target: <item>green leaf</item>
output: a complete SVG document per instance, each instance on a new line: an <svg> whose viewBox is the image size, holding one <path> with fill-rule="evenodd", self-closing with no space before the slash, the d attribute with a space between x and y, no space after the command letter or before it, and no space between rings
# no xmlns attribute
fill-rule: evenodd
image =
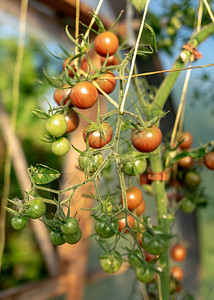
<svg viewBox="0 0 214 300"><path fill-rule="evenodd" d="M56 179L61 175L59 171L53 169L41 164L37 164L35 168L31 168L31 175L33 180L36 184L40 184L40 185L49 183Z"/></svg>
<svg viewBox="0 0 214 300"><path fill-rule="evenodd" d="M146 4L146 0L128 0L128 2L132 3L133 7L140 13L144 10Z"/></svg>
<svg viewBox="0 0 214 300"><path fill-rule="evenodd" d="M43 72L46 79L51 85L57 88L58 88L62 87L63 83L61 79L58 77L49 77L43 68Z"/></svg>
<svg viewBox="0 0 214 300"><path fill-rule="evenodd" d="M6 207L4 207L8 212L15 216L18 215L18 212L10 208Z"/></svg>

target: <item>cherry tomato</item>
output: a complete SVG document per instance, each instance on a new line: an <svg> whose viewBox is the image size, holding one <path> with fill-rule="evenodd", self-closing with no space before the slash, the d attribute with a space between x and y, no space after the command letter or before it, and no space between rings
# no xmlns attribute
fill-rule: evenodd
<svg viewBox="0 0 214 300"><path fill-rule="evenodd" d="M11 223L12 227L16 230L20 230L26 227L28 220L29 219L25 216L21 215L16 215L18 216L14 216L11 220Z"/></svg>
<svg viewBox="0 0 214 300"><path fill-rule="evenodd" d="M144 173L145 174L141 174L140 177L140 181L141 185L147 184L151 184L151 180L148 179L148 174Z"/></svg>
<svg viewBox="0 0 214 300"><path fill-rule="evenodd" d="M68 140L64 137L60 137L60 138L53 142L51 146L51 150L54 154L58 156L62 156L66 154L70 149L70 144Z"/></svg>
<svg viewBox="0 0 214 300"><path fill-rule="evenodd" d="M184 275L182 269L178 266L173 266L172 268L171 266L170 272L174 278L175 279L178 281L181 281L183 279Z"/></svg>
<svg viewBox="0 0 214 300"><path fill-rule="evenodd" d="M183 141L181 140L185 140L180 144L179 148L180 146L180 149L185 150L183 149L188 149L192 146L193 142L193 138L190 132L185 132L181 133L178 137L178 142Z"/></svg>
<svg viewBox="0 0 214 300"><path fill-rule="evenodd" d="M179 244L175 244L171 249L172 250L170 252L171 256L174 260L179 262L184 260L185 259L187 254L186 250L183 246Z"/></svg>
<svg viewBox="0 0 214 300"><path fill-rule="evenodd" d="M214 151L212 152L210 152L206 154L203 160L206 167L211 170L214 170Z"/></svg>
<svg viewBox="0 0 214 300"><path fill-rule="evenodd" d="M63 105L67 104L68 100L69 102L69 97L71 89L71 86L67 84L62 87L63 88L56 89L54 95L54 99L58 105ZM73 104L68 105L70 106Z"/></svg>
<svg viewBox="0 0 214 300"><path fill-rule="evenodd" d="M146 153L154 151L161 143L162 138L162 134L160 130L157 126L153 125L141 131L140 131L136 129L132 130L131 137L131 141L133 145L138 151L142 152L146 152Z"/></svg>
<svg viewBox="0 0 214 300"><path fill-rule="evenodd" d="M70 217L66 218L64 222L60 227L61 230L64 235L72 235L78 232L79 227L79 223L76 219L75 217Z"/></svg>
<svg viewBox="0 0 214 300"><path fill-rule="evenodd" d="M97 89L94 86L94 85L89 82L79 82L71 89L70 96L71 103L76 107L82 109L86 109L92 107L95 103L97 99L98 93Z"/></svg>
<svg viewBox="0 0 214 300"><path fill-rule="evenodd" d="M178 161L179 168L180 167L184 169L188 169L191 168L194 164L194 160L193 158L189 156L187 156L180 158Z"/></svg>
<svg viewBox="0 0 214 300"><path fill-rule="evenodd" d="M135 268L139 266L141 263L141 259L142 261L141 255L139 250L134 250L136 251L132 252L129 253L127 259L128 257L128 261L131 266Z"/></svg>
<svg viewBox="0 0 214 300"><path fill-rule="evenodd" d="M144 200L143 199L139 206L138 206L133 210L136 212L137 216L141 216L144 212L146 208L146 204Z"/></svg>
<svg viewBox="0 0 214 300"><path fill-rule="evenodd" d="M109 254L105 254L100 257L99 258L100 263L101 267L105 272L110 273L114 273L118 272L122 265L122 258L119 252L115 251L113 253Z"/></svg>
<svg viewBox="0 0 214 300"><path fill-rule="evenodd" d="M102 56L106 57L108 53L110 57L112 55L117 51L119 45L119 41L117 37L114 33L110 32L103 32L96 37L95 40L94 44L95 50L100 56Z"/></svg>
<svg viewBox="0 0 214 300"><path fill-rule="evenodd" d="M41 217L45 214L46 208L46 206L44 202L39 198L34 198L36 199L30 200L30 207L26 209L26 213L29 218L36 219Z"/></svg>
<svg viewBox="0 0 214 300"><path fill-rule="evenodd" d="M68 57L68 59L67 57L63 63L63 69L64 71L66 67L66 70L67 68L68 74L70 77L74 77L74 73L72 71L73 69L76 73L77 72L76 68L74 66L74 61L71 62L72 57Z"/></svg>
<svg viewBox="0 0 214 300"><path fill-rule="evenodd" d="M83 137L86 142L86 140L88 135L88 142L90 147L96 149L101 148L107 144L112 140L113 132L112 128L111 127L108 123L105 122L101 124L101 132L100 130L96 130L91 132L85 132L88 130L90 125L86 127L83 133Z"/></svg>
<svg viewBox="0 0 214 300"><path fill-rule="evenodd" d="M190 199L188 197L184 197L182 201L183 201L180 207L181 208L183 212L187 213L191 213L195 210L196 206L194 202Z"/></svg>
<svg viewBox="0 0 214 300"><path fill-rule="evenodd" d="M55 114L46 120L45 126L45 130L53 137L59 137L66 133L67 127L67 123L65 118L64 115L60 114Z"/></svg>
<svg viewBox="0 0 214 300"><path fill-rule="evenodd" d="M95 81L99 86L106 94L110 94L114 90L116 86L116 82L115 75L110 71L108 71L95 80ZM98 90L98 93L102 94L103 93Z"/></svg>
<svg viewBox="0 0 214 300"><path fill-rule="evenodd" d="M167 244L165 240L158 234L154 235L151 234L147 231L146 230L143 234L142 241L143 248L149 253L156 255L162 254L167 248Z"/></svg>
<svg viewBox="0 0 214 300"><path fill-rule="evenodd" d="M72 109L70 109L68 113L65 117L66 123L67 121L67 128L66 133L68 133L72 132L78 127L79 123L79 115Z"/></svg>
<svg viewBox="0 0 214 300"><path fill-rule="evenodd" d="M140 205L143 200L143 196L141 190L139 188L135 187L131 187L126 190L126 194L128 209L131 210L135 209L136 208ZM123 200L121 195L121 203L123 203Z"/></svg>
<svg viewBox="0 0 214 300"><path fill-rule="evenodd" d="M134 176L140 175L142 173L146 170L147 166L147 160L144 158L139 157L139 152L135 151L134 150L130 156L130 159L127 161L125 161L122 167L122 171L125 175Z"/></svg>
<svg viewBox="0 0 214 300"><path fill-rule="evenodd" d="M106 63L106 66L111 66L118 65L119 63L119 61L117 57L113 55L111 56L109 56ZM100 60L101 60L101 64L103 65L106 59L106 57L101 57Z"/></svg>
<svg viewBox="0 0 214 300"><path fill-rule="evenodd" d="M102 217L101 221L96 220L95 223L94 227L96 232L100 237L105 238L109 238L111 237L118 231L119 225L117 220L112 220L114 221L109 222L109 219L105 217Z"/></svg>
<svg viewBox="0 0 214 300"><path fill-rule="evenodd" d="M190 188L194 189L198 187L200 185L201 181L201 176L197 173L193 171L189 171L185 174L184 181L185 185Z"/></svg>
<svg viewBox="0 0 214 300"><path fill-rule="evenodd" d="M63 237L66 243L67 242L69 244L75 244L79 242L82 236L82 232L80 228L78 228L77 232L73 233L75 234L69 235L63 235Z"/></svg>
<svg viewBox="0 0 214 300"><path fill-rule="evenodd" d="M103 157L101 153L98 153L90 157L86 157L83 152L82 154L81 153L78 159L79 167L84 171L86 170L87 172L92 174L92 173L96 172L99 167L103 162L104 161Z"/></svg>
<svg viewBox="0 0 214 300"><path fill-rule="evenodd" d="M120 216L119 216L118 222L119 226L119 231L121 232L125 226L126 224L126 220L124 215ZM132 216L128 215L127 218L128 224L130 228L133 228L135 220L134 219ZM125 233L128 232L128 228L127 230L126 228Z"/></svg>
<svg viewBox="0 0 214 300"><path fill-rule="evenodd" d="M144 250L143 251L145 256L145 260L148 262L153 260L157 258L158 256L153 255Z"/></svg>
<svg viewBox="0 0 214 300"><path fill-rule="evenodd" d="M54 245L61 245L65 243L65 241L63 237L62 233L53 231L51 230L49 233L49 237L51 241Z"/></svg>
<svg viewBox="0 0 214 300"><path fill-rule="evenodd" d="M144 283L149 283L154 277L154 273L153 269L149 268L151 267L142 266L142 265L138 267L135 270L136 278L140 281Z"/></svg>

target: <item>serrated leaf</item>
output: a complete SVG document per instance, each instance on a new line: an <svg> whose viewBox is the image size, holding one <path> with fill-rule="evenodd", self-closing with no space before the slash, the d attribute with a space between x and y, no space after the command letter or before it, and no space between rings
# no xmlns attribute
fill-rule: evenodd
<svg viewBox="0 0 214 300"><path fill-rule="evenodd" d="M32 178L35 183L40 185L49 183L53 181L59 177L61 175L59 171L53 169L41 164L37 164L35 168L31 169L31 174Z"/></svg>

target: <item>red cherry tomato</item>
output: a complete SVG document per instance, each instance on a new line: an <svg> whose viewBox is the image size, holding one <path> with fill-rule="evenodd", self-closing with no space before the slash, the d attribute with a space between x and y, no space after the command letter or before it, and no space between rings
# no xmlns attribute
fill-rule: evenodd
<svg viewBox="0 0 214 300"><path fill-rule="evenodd" d="M88 142L90 147L96 149L101 148L108 144L112 139L113 133L113 131L111 127L108 123L105 122L101 124L101 127L102 131L97 130L90 132L85 132L89 129L88 125L85 129L83 133L83 136L85 142L88 134ZM102 132L103 130L103 134L102 136Z"/></svg>
<svg viewBox="0 0 214 300"><path fill-rule="evenodd" d="M92 107L95 103L97 99L98 94L97 90L94 86L94 85L88 82L79 82L73 87L72 88L70 94L70 99L73 105L81 109L86 109Z"/></svg>
<svg viewBox="0 0 214 300"><path fill-rule="evenodd" d="M119 63L119 61L117 57L113 55L111 56L109 56L106 63L106 66L111 66L118 65ZM101 58L100 60L102 65L103 65L106 59L106 57L101 57Z"/></svg>
<svg viewBox="0 0 214 300"><path fill-rule="evenodd" d="M135 208L135 213L136 211L137 216L141 216L145 210L146 208L146 204L144 200L143 200L137 208Z"/></svg>
<svg viewBox="0 0 214 300"><path fill-rule="evenodd" d="M131 210L135 209L136 208L140 205L143 200L143 196L142 193L139 188L135 187L131 187L126 190L126 194L128 209ZM121 203L123 203L123 200L121 195Z"/></svg>
<svg viewBox="0 0 214 300"><path fill-rule="evenodd" d="M211 170L214 170L214 151L212 152L210 152L205 155L204 160L203 160L206 167Z"/></svg>
<svg viewBox="0 0 214 300"><path fill-rule="evenodd" d="M119 225L119 229L117 229L121 232L125 226L126 224L125 216L123 214L121 217L120 215L118 221ZM134 219L132 216L129 215L127 216L128 224L130 227L131 228L133 228L135 220ZM127 230L126 228L125 233L128 232L128 228Z"/></svg>
<svg viewBox="0 0 214 300"><path fill-rule="evenodd" d="M69 100L69 95L71 90L71 86L67 84L65 85L61 88L57 89L56 90L54 94L54 99L58 105L63 105L67 104L67 103ZM70 107L72 105L71 103Z"/></svg>
<svg viewBox="0 0 214 300"><path fill-rule="evenodd" d="M114 74L110 71L106 73L105 73L97 79L96 78L96 82L99 86L106 94L110 94L115 88L116 84L116 79L113 78L115 77ZM101 93L98 89L98 93L99 93L103 94Z"/></svg>
<svg viewBox="0 0 214 300"><path fill-rule="evenodd" d="M185 150L183 149L188 149L192 146L193 140L192 134L189 132L185 132L181 133L178 137L178 142L183 141L181 140L185 140L180 144L179 148L180 146L180 149Z"/></svg>
<svg viewBox="0 0 214 300"><path fill-rule="evenodd" d="M183 279L184 275L182 269L178 266L175 266L171 267L170 271L171 273L175 280L176 279L177 281L181 281Z"/></svg>
<svg viewBox="0 0 214 300"><path fill-rule="evenodd" d="M183 246L179 244L175 244L171 249L172 250L170 252L171 256L174 260L179 262L184 260L185 259L187 254L186 250Z"/></svg>
<svg viewBox="0 0 214 300"><path fill-rule="evenodd" d="M72 132L78 127L79 123L79 115L72 109L70 109L70 111L68 113L65 117L65 119L67 123L67 128L66 133L68 133Z"/></svg>
<svg viewBox="0 0 214 300"><path fill-rule="evenodd" d="M103 32L96 37L94 44L95 49L97 53L101 56L107 56L107 52L109 55L109 56L113 55L117 50L119 45L119 41L117 37L114 33L110 32Z"/></svg>
<svg viewBox="0 0 214 300"><path fill-rule="evenodd" d="M147 184L151 184L151 180L148 179L148 174L146 173L144 173L140 175L140 181L141 185Z"/></svg>
<svg viewBox="0 0 214 300"><path fill-rule="evenodd" d="M68 74L70 77L74 77L74 73L72 71L73 69L76 73L77 72L76 68L74 66L74 61L71 62L72 57L68 57L63 63L63 70L67 69L68 73Z"/></svg>
<svg viewBox="0 0 214 300"><path fill-rule="evenodd" d="M193 158L189 156L185 156L178 160L178 163L179 167L183 168L184 169L188 169L192 167L194 163L194 159Z"/></svg>
<svg viewBox="0 0 214 300"><path fill-rule="evenodd" d="M162 134L160 130L157 126L153 125L141 131L140 131L136 129L132 130L131 137L131 141L133 145L138 151L143 152L151 152L155 150L161 143L162 138Z"/></svg>

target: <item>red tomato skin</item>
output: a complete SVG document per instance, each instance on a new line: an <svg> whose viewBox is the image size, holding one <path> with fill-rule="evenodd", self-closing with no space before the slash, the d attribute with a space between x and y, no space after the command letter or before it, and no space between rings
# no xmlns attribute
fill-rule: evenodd
<svg viewBox="0 0 214 300"><path fill-rule="evenodd" d="M119 63L119 61L117 57L113 55L111 56L109 56L106 63L106 66L111 66L118 65ZM106 57L101 57L100 60L102 65L103 65L106 59Z"/></svg>
<svg viewBox="0 0 214 300"><path fill-rule="evenodd" d="M103 147L109 143L112 140L113 132L112 128L108 123L104 122L101 126L102 129L104 134L104 138L102 135L100 131L98 130L90 132L86 132L86 129L87 131L88 127L86 127L83 133L83 138L86 143L87 137L88 134L88 142L90 147L94 149L98 149Z"/></svg>
<svg viewBox="0 0 214 300"><path fill-rule="evenodd" d="M185 140L180 144L179 148L180 146L180 149L184 150L188 149L192 146L193 142L193 138L191 133L189 132L184 132L180 134L178 138L178 141Z"/></svg>
<svg viewBox="0 0 214 300"><path fill-rule="evenodd" d="M143 200L143 198L142 193L140 189L136 187L131 187L126 190L127 203L129 211L130 210L136 209L141 203ZM121 203L123 203L123 200L121 195Z"/></svg>
<svg viewBox="0 0 214 300"><path fill-rule="evenodd" d="M95 103L97 99L98 94L97 90L94 86L94 85L89 82L79 82L71 89L70 96L71 103L76 107L82 109L87 109L93 106Z"/></svg>
<svg viewBox="0 0 214 300"><path fill-rule="evenodd" d="M62 104L63 105L67 104L67 103L69 100L69 95L71 90L71 86L67 84L65 85L60 89L60 88L55 90L54 97L54 99L58 105ZM68 105L70 106L73 104Z"/></svg>
<svg viewBox="0 0 214 300"><path fill-rule="evenodd" d="M66 133L68 133L72 132L78 127L79 123L79 116L72 108L65 117L67 124L67 128Z"/></svg>
<svg viewBox="0 0 214 300"><path fill-rule="evenodd" d="M137 216L141 216L144 212L146 208L146 204L144 200L143 200L138 207L135 208L135 213L136 211Z"/></svg>
<svg viewBox="0 0 214 300"><path fill-rule="evenodd" d="M103 32L96 37L94 43L95 51L101 56L107 57L107 52L109 55L109 56L113 55L117 50L119 45L119 41L117 37L114 33L110 32Z"/></svg>
<svg viewBox="0 0 214 300"><path fill-rule="evenodd" d="M125 216L122 218L118 219L119 227L118 231L119 230L121 232L125 226L126 222L125 220ZM127 217L128 221L128 225L132 228L133 228L135 220L134 219L132 216L128 215ZM128 231L128 229L126 229L125 232L126 234Z"/></svg>
<svg viewBox="0 0 214 300"><path fill-rule="evenodd" d="M212 152L210 152L206 154L203 160L206 167L211 170L214 170L214 151Z"/></svg>
<svg viewBox="0 0 214 300"><path fill-rule="evenodd" d="M131 141L133 145L138 151L148 153L153 151L158 148L158 147L161 143L162 138L162 134L160 130L157 126L153 125L141 131L140 131L136 129L132 130L131 137Z"/></svg>
<svg viewBox="0 0 214 300"><path fill-rule="evenodd" d="M115 89L116 85L116 79L113 78L115 77L114 74L110 71L100 76L97 80L96 78L96 82L99 86L106 94L110 94ZM103 93L98 90L98 93L102 94Z"/></svg>
<svg viewBox="0 0 214 300"><path fill-rule="evenodd" d="M172 259L178 262L183 261L186 257L187 253L185 248L181 245L179 244L175 244L171 249L170 253L172 258L174 258Z"/></svg>

